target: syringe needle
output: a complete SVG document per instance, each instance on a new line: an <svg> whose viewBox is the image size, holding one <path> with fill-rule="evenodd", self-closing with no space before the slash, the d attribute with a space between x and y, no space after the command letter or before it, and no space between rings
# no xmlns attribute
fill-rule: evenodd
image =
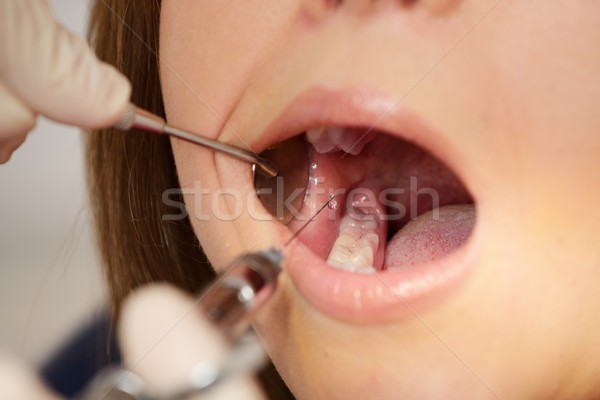
<svg viewBox="0 0 600 400"><path fill-rule="evenodd" d="M327 202L322 205L305 224L300 227L284 244L284 248L288 246L309 224L330 204L335 197L336 195L334 194L332 195L331 195Z"/></svg>

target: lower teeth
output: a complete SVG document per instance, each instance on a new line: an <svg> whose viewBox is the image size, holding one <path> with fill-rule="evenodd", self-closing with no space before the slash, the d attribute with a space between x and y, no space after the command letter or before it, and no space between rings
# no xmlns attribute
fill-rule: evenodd
<svg viewBox="0 0 600 400"><path fill-rule="evenodd" d="M333 246L327 260L328 264L335 268L354 272L371 274L375 272L374 264L374 256L379 244L379 237L376 231L379 223L373 219L367 220L358 220L347 214L341 221L340 229L340 233Z"/></svg>

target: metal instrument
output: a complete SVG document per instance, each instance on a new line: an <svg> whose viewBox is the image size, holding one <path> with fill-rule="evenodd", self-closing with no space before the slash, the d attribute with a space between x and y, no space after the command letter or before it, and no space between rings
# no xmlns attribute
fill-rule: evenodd
<svg viewBox="0 0 600 400"><path fill-rule="evenodd" d="M77 400L183 400L192 395L201 394L232 375L249 373L258 370L267 360L261 345L250 327L250 321L256 313L275 293L283 259L282 251L270 247L268 250L244 254L234 261L223 275L217 278L199 297L198 308L222 333L233 345L224 362L220 365L199 362L188 377L188 386L167 394L157 394L152 392L139 376L119 366L112 366L101 371ZM332 195L324 205L284 243L283 248L287 247L321 211L327 207L336 196Z"/></svg>
<svg viewBox="0 0 600 400"><path fill-rule="evenodd" d="M231 156L239 160L247 162L258 166L263 173L272 178L278 175L278 168L266 159L252 152L224 143L214 140L168 125L163 118L140 108L131 103L119 122L113 125L114 128L127 131L135 128L150 132L161 133L187 141Z"/></svg>

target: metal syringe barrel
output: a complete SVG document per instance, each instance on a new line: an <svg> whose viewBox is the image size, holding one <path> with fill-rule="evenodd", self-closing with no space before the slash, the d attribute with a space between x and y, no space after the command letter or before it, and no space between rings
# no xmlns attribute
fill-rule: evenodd
<svg viewBox="0 0 600 400"><path fill-rule="evenodd" d="M281 270L280 265L283 257L280 251L272 248L266 251L245 254L232 263L230 268L199 296L199 304L208 319L231 340L235 341L248 328L250 320L255 313L275 291L277 284L277 279Z"/></svg>

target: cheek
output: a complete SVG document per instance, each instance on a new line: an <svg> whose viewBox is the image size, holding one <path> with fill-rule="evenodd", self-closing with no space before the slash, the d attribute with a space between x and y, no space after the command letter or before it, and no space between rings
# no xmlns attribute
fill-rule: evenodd
<svg viewBox="0 0 600 400"><path fill-rule="evenodd" d="M251 175L250 165L200 147L175 139L171 140L178 173L180 187L183 194L188 217L206 255L217 272L222 272L236 256L245 252L268 248L275 242L273 229L269 229L266 223L256 223L263 220L270 223L271 217L263 214L258 203ZM227 181L221 180L224 175L229 177Z"/></svg>
<svg viewBox="0 0 600 400"><path fill-rule="evenodd" d="M496 137L505 139L505 146L499 145L489 160L505 171L497 174L508 178L507 185L496 185L505 189L502 193L497 190L497 198L504 202L509 198L517 229L529 233L529 241L534 243L541 237L546 238L546 243L536 243L538 250L542 245L554 247L548 250L569 249L571 255L581 253L583 244L587 242L585 232L591 232L600 217L600 212L585 206L600 201L600 192L596 183L600 181L600 173L596 166L600 151L600 117L595 106L600 100L600 81L596 78L600 67L600 37L600 6L592 2L570 2L558 1L544 4L544 13L536 6L541 3L522 1L512 7L499 8L494 20L512 29L505 35L489 36L488 51L488 66L495 81L489 87L495 98L491 104L484 104ZM588 248L585 252L589 255L596 253ZM499 204L495 204L498 210L504 208ZM507 188L512 188L512 193L507 193Z"/></svg>
<svg viewBox="0 0 600 400"><path fill-rule="evenodd" d="M234 122L225 123L235 106L243 96L253 74L253 68L280 37L279 33L288 25L295 10L295 2L275 2L266 10L262 0L251 0L237 3L235 7L223 7L222 2L213 0L194 1L182 0L166 0L162 2L160 34L161 84L167 120L172 124L214 139L227 132L235 138L226 141L241 147L251 141L245 131ZM232 257L250 249L261 248L269 244L270 232L261 233L260 225L252 231L256 234L241 233L244 223L248 221L249 213L258 208L251 200L253 191L248 164L235 163L213 152L174 140L172 144L181 186L194 229L209 259L218 270L226 265ZM217 169L221 171L236 169L236 182L221 182ZM238 196L225 194L233 190ZM236 217L239 207L243 212Z"/></svg>
<svg viewBox="0 0 600 400"><path fill-rule="evenodd" d="M500 3L443 61L414 92L415 102L427 111L426 120L444 123L436 128L450 133L473 166L465 174L470 185L477 188L482 215L495 212L493 226L504 226L518 233L531 238L560 238L563 247L565 233L570 232L571 241L580 244L590 242L582 233L598 221L600 213L585 205L596 204L600 199L600 172L595 166L600 155L600 116L595 110L600 98L600 82L597 78L600 64L600 24L600 7L598 3L581 1L542 3L538 1L516 1L509 4Z"/></svg>
<svg viewBox="0 0 600 400"><path fill-rule="evenodd" d="M224 7L221 1L211 0L196 1L186 0L167 0L162 3L160 33L161 81L166 113L169 120L184 128L193 128L212 138L217 137L231 111L242 95L251 77L253 68L276 41L281 31L288 25L295 7L289 2L275 2L266 9L263 0L250 0L236 3L234 7Z"/></svg>

